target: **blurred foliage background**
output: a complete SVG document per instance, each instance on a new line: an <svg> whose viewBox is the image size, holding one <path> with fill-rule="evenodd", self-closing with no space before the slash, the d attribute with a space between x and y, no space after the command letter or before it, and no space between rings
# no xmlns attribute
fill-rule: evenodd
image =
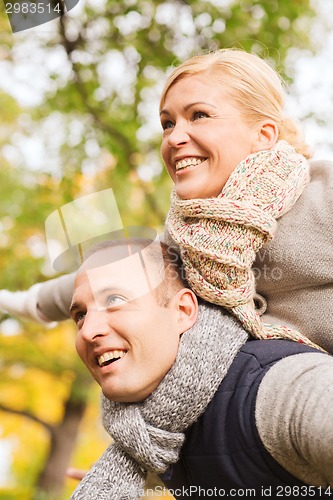
<svg viewBox="0 0 333 500"><path fill-rule="evenodd" d="M318 20L317 5L309 0L240 0L165 0L81 0L73 10L47 25L13 35L2 2L0 13L0 240L1 289L19 290L56 276L48 260L44 229L44 221L52 211L76 198L109 187L113 188L124 225L143 225L161 230L168 208L171 183L163 168L159 152L158 99L167 73L173 65L200 51L223 47L240 47L264 56L292 83L298 54L313 55L319 47L318 39L312 36L312 28ZM76 482L65 478L67 465L88 468L110 442L99 421L99 392L75 354L73 325L68 321L49 328L2 314L0 328L0 499L67 499ZM329 27L323 23L321 35Z"/></svg>

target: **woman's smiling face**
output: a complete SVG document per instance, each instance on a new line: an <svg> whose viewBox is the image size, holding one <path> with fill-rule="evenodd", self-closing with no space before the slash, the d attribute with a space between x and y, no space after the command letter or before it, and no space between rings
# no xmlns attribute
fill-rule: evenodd
<svg viewBox="0 0 333 500"><path fill-rule="evenodd" d="M250 125L244 120L236 106L231 103L227 95L222 92L218 84L208 78L207 73L182 78L169 88L161 112L161 121L163 133L161 152L164 163L175 185L177 195L182 199L205 198L218 196L238 163L256 150L256 141L258 137L258 128Z"/></svg>

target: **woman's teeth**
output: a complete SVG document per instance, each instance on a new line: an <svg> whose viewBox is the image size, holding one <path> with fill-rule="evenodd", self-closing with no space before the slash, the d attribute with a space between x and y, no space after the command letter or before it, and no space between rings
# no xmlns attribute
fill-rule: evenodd
<svg viewBox="0 0 333 500"><path fill-rule="evenodd" d="M185 158L185 159L178 161L175 165L176 171L186 168L186 167L198 165L204 161L206 159L202 158Z"/></svg>

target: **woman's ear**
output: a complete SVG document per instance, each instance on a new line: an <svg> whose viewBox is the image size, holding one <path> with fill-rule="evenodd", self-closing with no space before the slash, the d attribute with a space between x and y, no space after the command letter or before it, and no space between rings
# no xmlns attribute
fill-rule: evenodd
<svg viewBox="0 0 333 500"><path fill-rule="evenodd" d="M183 333L194 325L197 319L198 313L198 304L197 297L191 289L187 288L183 288L178 291L174 299L176 299L178 327L179 327L178 332L180 336Z"/></svg>
<svg viewBox="0 0 333 500"><path fill-rule="evenodd" d="M271 120L266 120L259 125L257 138L253 144L253 153L259 151L272 149L278 140L278 128L275 122Z"/></svg>

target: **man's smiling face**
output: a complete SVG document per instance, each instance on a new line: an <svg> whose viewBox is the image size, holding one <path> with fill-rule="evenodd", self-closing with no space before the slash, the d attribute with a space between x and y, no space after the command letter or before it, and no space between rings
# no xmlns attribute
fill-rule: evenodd
<svg viewBox="0 0 333 500"><path fill-rule="evenodd" d="M143 269L138 253L113 263L96 267L96 259L104 260L105 252L117 252L118 247L100 250L88 259L78 273L76 278L71 309L71 315L78 328L76 346L78 354L102 389L105 396L111 400L121 402L136 402L144 400L159 384L176 359L180 337L185 328L179 320L179 308L177 304L177 294L166 304L161 304L156 290L150 290L147 281L147 268ZM159 279L156 269L150 266L150 278L156 273L156 283ZM95 260L91 266L91 259Z"/></svg>

